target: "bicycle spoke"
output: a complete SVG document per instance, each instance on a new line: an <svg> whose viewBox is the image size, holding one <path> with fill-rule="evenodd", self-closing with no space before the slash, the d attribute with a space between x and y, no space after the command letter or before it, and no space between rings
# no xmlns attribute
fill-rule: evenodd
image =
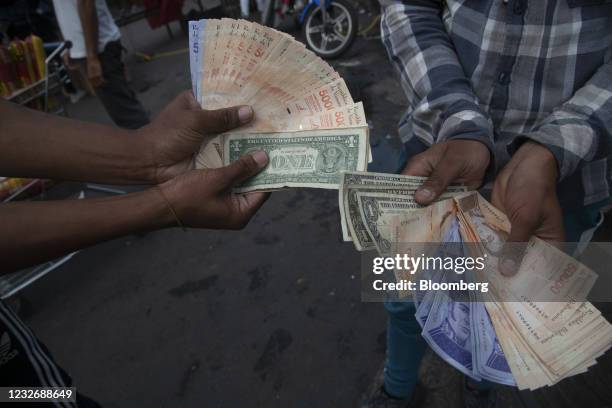
<svg viewBox="0 0 612 408"><path fill-rule="evenodd" d="M339 41L343 41L344 39L347 35L348 34L344 32L340 32L335 26L334 30L334 34L333 34L337 39Z"/></svg>
<svg viewBox="0 0 612 408"><path fill-rule="evenodd" d="M322 35L321 49L322 51L326 51L327 50L328 40L328 36L326 35Z"/></svg>
<svg viewBox="0 0 612 408"><path fill-rule="evenodd" d="M308 29L308 33L311 34L318 33L322 33L323 31L323 25L319 25L317 26L310 26Z"/></svg>
<svg viewBox="0 0 612 408"><path fill-rule="evenodd" d="M334 23L332 24L339 24L346 20L347 17L345 13L343 13L335 19L331 21Z"/></svg>

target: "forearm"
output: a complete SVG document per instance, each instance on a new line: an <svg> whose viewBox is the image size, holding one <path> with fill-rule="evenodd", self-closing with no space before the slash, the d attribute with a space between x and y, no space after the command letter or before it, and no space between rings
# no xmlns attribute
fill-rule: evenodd
<svg viewBox="0 0 612 408"><path fill-rule="evenodd" d="M401 82L411 108L412 132L423 141L431 143L452 138L474 139L484 143L491 148L493 132L492 124L486 111L482 109L458 58L452 42L444 26L441 16L443 7L441 1L410 0L382 0L383 16L381 25L383 42L386 48L390 59L400 75Z"/></svg>
<svg viewBox="0 0 612 408"><path fill-rule="evenodd" d="M0 273L5 273L53 259L60 256L97 243L121 236L174 225L175 220L166 202L156 187L147 191L107 198L79 200L7 203L0 206Z"/></svg>
<svg viewBox="0 0 612 408"><path fill-rule="evenodd" d="M135 184L152 182L151 168L147 164L151 154L146 147L141 135L136 132L113 127L78 121L45 114L6 102L0 101L0 176L36 177L98 182L114 184Z"/></svg>
<svg viewBox="0 0 612 408"><path fill-rule="evenodd" d="M95 0L78 0L78 11L83 31L87 58L97 58L98 52L98 22L97 13L95 5Z"/></svg>

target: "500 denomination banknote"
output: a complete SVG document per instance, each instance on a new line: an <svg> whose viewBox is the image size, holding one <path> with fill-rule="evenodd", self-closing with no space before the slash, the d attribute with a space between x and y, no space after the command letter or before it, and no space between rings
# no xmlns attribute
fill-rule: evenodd
<svg viewBox="0 0 612 408"><path fill-rule="evenodd" d="M257 190L268 190L289 187L305 187L335 189L339 187L342 171L362 171L367 167L368 155L368 128L348 128L346 129L309 131L292 133L229 134L224 136L224 165L228 165L242 156L256 150L263 150L268 154L269 163L263 171L236 188L235 192L245 192Z"/></svg>

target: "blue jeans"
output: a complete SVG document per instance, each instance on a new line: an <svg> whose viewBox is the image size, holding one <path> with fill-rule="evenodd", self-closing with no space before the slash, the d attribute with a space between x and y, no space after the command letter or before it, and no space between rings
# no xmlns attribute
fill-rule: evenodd
<svg viewBox="0 0 612 408"><path fill-rule="evenodd" d="M421 329L415 318L415 307L411 301L405 302L386 302L384 306L388 314L387 339L387 351L384 374L384 386L387 393L395 397L407 399L411 396L417 381L419 367L426 348L426 343L421 335ZM573 242L590 241L593 231L604 221L600 210L612 200L605 200L576 210L564 212L564 224L566 232L566 242ZM400 165L397 171L399 173L403 168L408 156L404 150L400 156L398 161Z"/></svg>
<svg viewBox="0 0 612 408"><path fill-rule="evenodd" d="M426 343L421 335L421 329L415 317L415 306L410 300L405 302L385 302L384 306L388 314L387 337L387 353L384 372L384 386L387 393L395 397L408 399L412 394L417 381L419 367L426 348Z"/></svg>

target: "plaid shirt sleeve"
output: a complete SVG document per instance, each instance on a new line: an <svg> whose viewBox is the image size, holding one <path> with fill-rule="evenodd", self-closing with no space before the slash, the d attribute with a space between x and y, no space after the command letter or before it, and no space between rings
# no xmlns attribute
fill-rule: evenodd
<svg viewBox="0 0 612 408"><path fill-rule="evenodd" d="M589 161L605 157L609 154L608 147L612 137L612 62L608 62L600 67L585 85L576 91L569 100L557 108L531 131L524 136L548 147L555 156L559 167L560 180L570 175L582 164Z"/></svg>
<svg viewBox="0 0 612 408"><path fill-rule="evenodd" d="M484 142L493 153L493 125L486 111L482 109L459 62L453 45L445 29L441 15L443 7L441 0L381 0L383 15L381 23L382 39L393 64L399 72L402 84L411 109L408 119L411 123L412 134L408 137L416 136L424 142L430 144L449 139L471 139Z"/></svg>

